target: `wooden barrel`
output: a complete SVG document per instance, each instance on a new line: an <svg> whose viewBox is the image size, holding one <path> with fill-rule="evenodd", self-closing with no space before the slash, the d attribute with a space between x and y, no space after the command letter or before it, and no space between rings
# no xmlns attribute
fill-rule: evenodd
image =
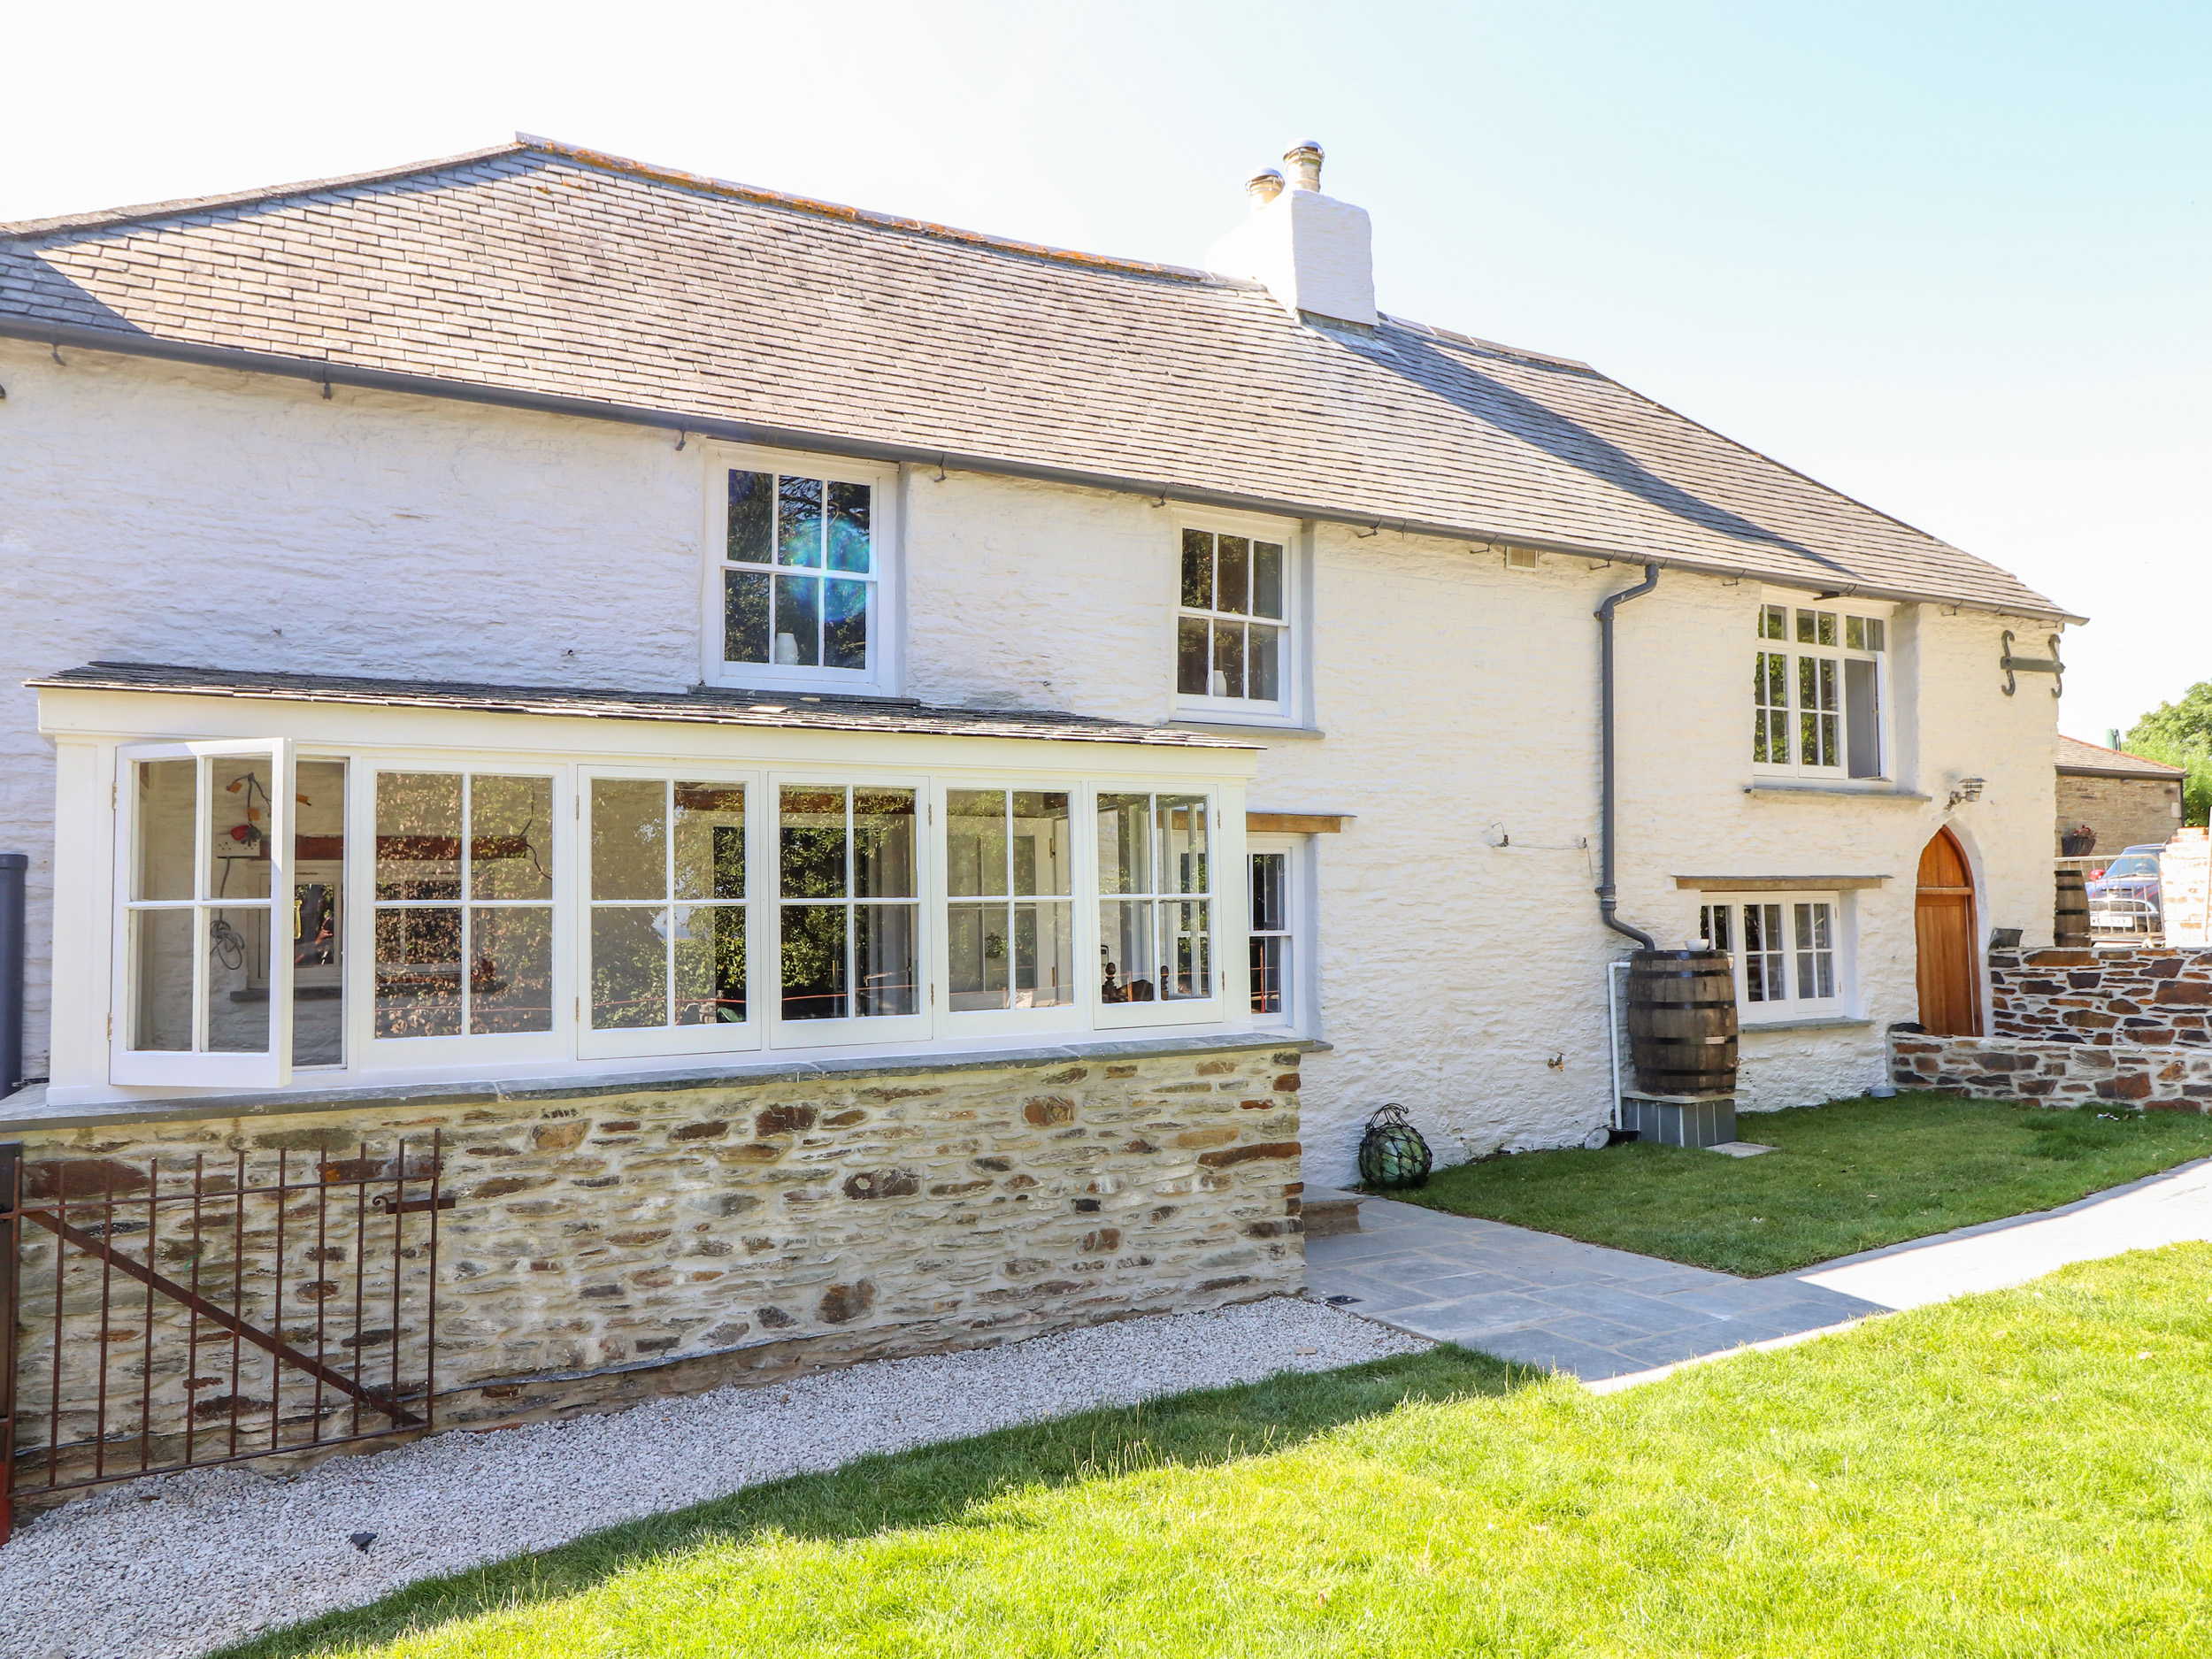
<svg viewBox="0 0 2212 1659"><path fill-rule="evenodd" d="M2092 945L2089 908L2083 873L2078 869L2066 868L2056 872L2056 896L2055 916L2055 943L2061 949L2086 949Z"/></svg>
<svg viewBox="0 0 2212 1659"><path fill-rule="evenodd" d="M1732 956L1721 950L1640 950L1632 956L1628 982L1627 1021L1637 1087L1640 1092L1657 1094L1732 1094L1737 1079L1739 1025Z"/></svg>

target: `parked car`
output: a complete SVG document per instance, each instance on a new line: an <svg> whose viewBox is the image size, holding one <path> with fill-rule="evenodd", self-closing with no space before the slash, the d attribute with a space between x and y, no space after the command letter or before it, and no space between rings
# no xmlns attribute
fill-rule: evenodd
<svg viewBox="0 0 2212 1659"><path fill-rule="evenodd" d="M2162 928L2159 846L2146 845L2127 848L2105 869L2085 883L2093 931L2154 933Z"/></svg>

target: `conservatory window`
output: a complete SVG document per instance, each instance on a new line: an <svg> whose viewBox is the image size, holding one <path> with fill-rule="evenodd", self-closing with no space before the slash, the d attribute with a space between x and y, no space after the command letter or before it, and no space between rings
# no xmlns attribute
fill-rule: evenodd
<svg viewBox="0 0 2212 1659"><path fill-rule="evenodd" d="M1214 995L1211 940L1210 830L1207 797L1194 795L1102 793L1097 797L1102 1001L1108 1003L1204 999Z"/></svg>
<svg viewBox="0 0 2212 1659"><path fill-rule="evenodd" d="M1078 981L1073 931L1071 816L1069 793L992 789L949 789L946 795L945 832L949 999L951 1011L1070 1007L1075 1002Z"/></svg>
<svg viewBox="0 0 2212 1659"><path fill-rule="evenodd" d="M746 790L742 785L672 779L594 778L590 787L590 1025L597 1032L741 1025L748 1018Z"/></svg>
<svg viewBox="0 0 2212 1659"><path fill-rule="evenodd" d="M1223 709L1276 714L1286 709L1289 641L1289 588L1286 542L1187 526L1181 533L1180 594L1177 643L1178 695Z"/></svg>
<svg viewBox="0 0 2212 1659"><path fill-rule="evenodd" d="M1816 776L1876 778L1885 775L1881 720L1882 666L1886 647L1886 624L1883 618L1771 603L1761 605L1757 618L1758 647L1754 657L1754 764Z"/></svg>
<svg viewBox="0 0 2212 1659"><path fill-rule="evenodd" d="M880 1018L921 1013L918 937L917 793L914 789L839 786L786 786L780 791L778 864L780 1018L787 1021Z"/></svg>
<svg viewBox="0 0 2212 1659"><path fill-rule="evenodd" d="M1839 935L1840 899L1834 894L1785 894L1712 899L1700 908L1700 933L1704 948L1732 953L1740 1011L1745 1023L1837 1013L1841 1008L1844 988Z"/></svg>
<svg viewBox="0 0 2212 1659"><path fill-rule="evenodd" d="M383 772L376 779L374 881L374 1032L381 1039L545 1033L553 1030L552 781L549 777L472 772Z"/></svg>

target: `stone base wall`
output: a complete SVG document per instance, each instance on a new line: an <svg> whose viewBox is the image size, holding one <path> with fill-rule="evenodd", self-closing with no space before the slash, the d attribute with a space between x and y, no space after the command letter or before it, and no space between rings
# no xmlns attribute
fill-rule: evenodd
<svg viewBox="0 0 2212 1659"><path fill-rule="evenodd" d="M968 1347L1130 1315L1205 1309L1302 1287L1297 1050L1213 1050L1189 1054L794 1079L661 1090L634 1085L484 1104L358 1103L285 1117L109 1125L22 1134L32 1164L73 1157L188 1178L196 1154L226 1168L242 1149L255 1178L273 1174L276 1158L444 1136L436 1301L440 1425L485 1426L868 1358ZM154 1394L178 1410L193 1396L180 1351L156 1342ZM292 1287L285 1320L312 1304L306 1284ZM287 1277L317 1278L303 1262Z"/></svg>
<svg viewBox="0 0 2212 1659"><path fill-rule="evenodd" d="M2014 953L1993 951L1989 956L1993 1034L2062 1044L2212 1048L2212 949L2102 948L2094 949L2047 949Z"/></svg>
<svg viewBox="0 0 2212 1659"><path fill-rule="evenodd" d="M1939 1090L1970 1098L2035 1102L2060 1108L2102 1102L2153 1110L2212 1110L2212 1049L2176 1050L2127 1044L2098 1046L2078 1041L2040 1041L2029 1039L1947 1037L1898 1033L1891 1038L1893 1079L1899 1087Z"/></svg>

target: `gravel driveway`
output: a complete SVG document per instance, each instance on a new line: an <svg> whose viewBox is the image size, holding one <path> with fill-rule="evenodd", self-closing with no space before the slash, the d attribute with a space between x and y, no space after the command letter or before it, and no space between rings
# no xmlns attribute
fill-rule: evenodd
<svg viewBox="0 0 2212 1659"><path fill-rule="evenodd" d="M952 1356L879 1362L804 1377L780 1386L732 1388L641 1405L622 1412L492 1433L449 1432L373 1455L334 1458L293 1479L269 1479L238 1465L134 1481L39 1517L0 1552L0 1646L12 1659L188 1659L258 1632L375 1600L414 1580L565 1542L596 1529L725 1494L748 1485L833 1468L856 1458L1188 1390L1252 1381L1282 1371L1320 1371L1425 1348L1431 1344L1317 1302L1282 1297L1214 1312L1127 1320ZM354 1532L376 1534L365 1552L349 1540Z"/></svg>

